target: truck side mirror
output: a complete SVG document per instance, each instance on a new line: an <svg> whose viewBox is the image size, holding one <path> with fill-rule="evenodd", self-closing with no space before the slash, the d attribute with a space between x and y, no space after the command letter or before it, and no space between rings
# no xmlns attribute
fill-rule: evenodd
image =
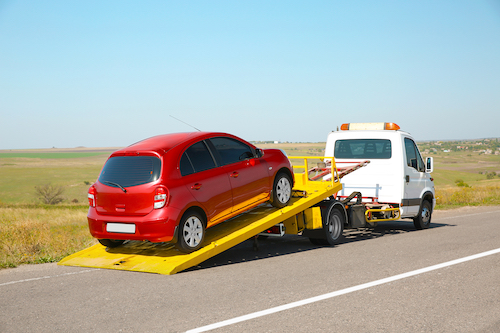
<svg viewBox="0 0 500 333"><path fill-rule="evenodd" d="M427 157L426 162L426 173L432 173L433 171L433 157Z"/></svg>

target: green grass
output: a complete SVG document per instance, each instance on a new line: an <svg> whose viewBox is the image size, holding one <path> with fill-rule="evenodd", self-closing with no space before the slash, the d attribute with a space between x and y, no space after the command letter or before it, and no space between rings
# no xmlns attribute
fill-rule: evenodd
<svg viewBox="0 0 500 333"><path fill-rule="evenodd" d="M87 192L90 184L96 180L99 173L110 152L106 152L78 158L41 159L37 157L28 158L24 157L20 157L4 159L0 159L0 203L14 204L18 203L21 204L36 203L37 199L35 196L35 186L39 186L50 183L63 186L65 190L63 197L66 203L77 201L84 204L87 200Z"/></svg>
<svg viewBox="0 0 500 333"><path fill-rule="evenodd" d="M68 203L76 199L79 202L85 202L87 191L89 186L84 182L93 183L100 171L101 166L94 166L82 165L84 166L58 167L36 167L32 168L28 167L23 168L5 167L1 167L0 192L0 202L5 203L31 203L36 202L35 191L35 187L49 183L63 186L65 190L63 196Z"/></svg>

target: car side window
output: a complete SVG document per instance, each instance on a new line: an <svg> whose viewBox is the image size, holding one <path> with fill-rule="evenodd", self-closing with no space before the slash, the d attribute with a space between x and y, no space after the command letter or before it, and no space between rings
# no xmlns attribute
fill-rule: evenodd
<svg viewBox="0 0 500 333"><path fill-rule="evenodd" d="M423 160L417 148L415 143L411 139L407 138L405 138L405 148L406 152L407 164L408 166L412 167L421 172L425 172L425 168Z"/></svg>
<svg viewBox="0 0 500 333"><path fill-rule="evenodd" d="M217 166L212 155L204 141L199 142L194 144L187 149L182 156L180 162L180 170L182 176L188 175L197 172L199 172L214 168Z"/></svg>
<svg viewBox="0 0 500 333"><path fill-rule="evenodd" d="M210 140L216 149L219 154L224 165L230 164L241 161L247 159L255 157L253 152L251 148L247 145L237 140L231 138L221 137L217 137L215 138L211 138Z"/></svg>

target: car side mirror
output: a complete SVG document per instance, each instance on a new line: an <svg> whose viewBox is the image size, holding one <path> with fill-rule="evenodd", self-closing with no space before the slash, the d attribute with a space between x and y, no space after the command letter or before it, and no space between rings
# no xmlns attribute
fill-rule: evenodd
<svg viewBox="0 0 500 333"><path fill-rule="evenodd" d="M262 149L258 148L256 150L256 157L259 158L263 157L264 155L264 153Z"/></svg>
<svg viewBox="0 0 500 333"><path fill-rule="evenodd" d="M426 173L432 173L433 171L433 157L427 157L426 162Z"/></svg>
<svg viewBox="0 0 500 333"><path fill-rule="evenodd" d="M251 152L247 151L240 155L239 160L242 161L240 160L245 160L250 159L255 157Z"/></svg>

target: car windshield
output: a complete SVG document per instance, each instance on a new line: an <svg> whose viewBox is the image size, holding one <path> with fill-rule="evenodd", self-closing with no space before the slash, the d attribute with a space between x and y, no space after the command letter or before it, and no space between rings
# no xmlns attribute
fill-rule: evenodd
<svg viewBox="0 0 500 333"><path fill-rule="evenodd" d="M159 158L152 156L117 156L109 159L104 166L99 179L100 182L106 185L116 187L131 187L153 182L159 179L161 168L161 162Z"/></svg>
<svg viewBox="0 0 500 333"><path fill-rule="evenodd" d="M359 159L390 159L392 155L391 141L386 139L354 139L350 140L337 140L335 143L334 158Z"/></svg>

